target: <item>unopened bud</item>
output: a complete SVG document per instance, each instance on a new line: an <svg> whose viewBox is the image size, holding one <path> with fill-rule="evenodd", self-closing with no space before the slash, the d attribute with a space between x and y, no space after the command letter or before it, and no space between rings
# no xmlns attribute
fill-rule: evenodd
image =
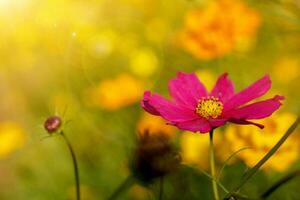
<svg viewBox="0 0 300 200"><path fill-rule="evenodd" d="M58 131L61 126L62 122L60 117L56 116L52 116L48 118L47 119L44 124L44 128L46 129L49 134L50 132L50 134L55 132Z"/></svg>

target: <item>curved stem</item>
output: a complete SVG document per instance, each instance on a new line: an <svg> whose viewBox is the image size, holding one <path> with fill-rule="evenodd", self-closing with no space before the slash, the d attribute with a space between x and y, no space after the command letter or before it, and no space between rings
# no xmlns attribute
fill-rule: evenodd
<svg viewBox="0 0 300 200"><path fill-rule="evenodd" d="M75 180L76 190L76 200L80 200L80 186L79 173L77 161L75 153L71 144L66 136L62 130L61 133L61 134L64 139L71 154L72 159L73 163L74 171Z"/></svg>
<svg viewBox="0 0 300 200"><path fill-rule="evenodd" d="M114 200L118 198L119 196L120 195L125 191L131 187L134 183L135 181L134 177L131 175L127 177L124 181L114 192L108 199L109 200Z"/></svg>
<svg viewBox="0 0 300 200"><path fill-rule="evenodd" d="M249 149L251 148L249 147L245 147L243 148L242 148L235 152L227 158L219 172L216 179L218 180L216 181L220 181L221 176L226 166L228 165L229 161L242 151Z"/></svg>
<svg viewBox="0 0 300 200"><path fill-rule="evenodd" d="M213 136L213 130L209 133L210 141L210 162L211 174L212 178L213 176L212 183L214 198L215 200L219 200L220 199L219 196L217 184L215 177L216 177L215 166L215 158L214 153Z"/></svg>
<svg viewBox="0 0 300 200"><path fill-rule="evenodd" d="M160 184L159 193L159 200L162 200L163 198L163 189L164 191L163 184L164 180L163 179L165 178L161 177L160 179L160 183L158 184Z"/></svg>

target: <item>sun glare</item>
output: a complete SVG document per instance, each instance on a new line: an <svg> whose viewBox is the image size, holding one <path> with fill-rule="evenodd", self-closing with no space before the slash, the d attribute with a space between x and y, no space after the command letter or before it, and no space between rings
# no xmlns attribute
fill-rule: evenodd
<svg viewBox="0 0 300 200"><path fill-rule="evenodd" d="M24 9L28 4L30 0L0 0L0 8L1 12L0 14L7 13L11 13L11 11L18 9Z"/></svg>

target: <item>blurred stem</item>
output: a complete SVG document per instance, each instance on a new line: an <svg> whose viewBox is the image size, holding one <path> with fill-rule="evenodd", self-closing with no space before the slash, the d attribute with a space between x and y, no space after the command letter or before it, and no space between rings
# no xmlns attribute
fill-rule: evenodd
<svg viewBox="0 0 300 200"><path fill-rule="evenodd" d="M114 192L108 199L109 200L113 200L117 199L120 195L132 186L135 182L135 180L133 176L131 175L129 176L128 176Z"/></svg>
<svg viewBox="0 0 300 200"><path fill-rule="evenodd" d="M71 144L66 136L62 130L61 133L61 134L64 139L71 154L72 159L73 163L75 179L76 191L76 200L80 200L80 186L79 173L77 161L75 153L73 148Z"/></svg>
<svg viewBox="0 0 300 200"><path fill-rule="evenodd" d="M220 182L221 176L226 166L228 165L229 161L242 151L249 149L251 148L249 147L246 147L242 148L235 152L227 158L219 172L216 179L219 183Z"/></svg>
<svg viewBox="0 0 300 200"><path fill-rule="evenodd" d="M251 169L248 172L242 180L240 184L236 188L233 192L237 192L238 191L248 182L250 178L257 173L257 172L265 162L267 162L273 155L281 146L294 131L296 129L300 122L300 117L298 116L296 120L290 127L277 143L275 145L257 164Z"/></svg>
<svg viewBox="0 0 300 200"><path fill-rule="evenodd" d="M263 199L266 199L274 192L280 187L289 181L298 176L300 176L300 170L295 170L297 171L294 171L285 176L276 182L261 195L262 200Z"/></svg>
<svg viewBox="0 0 300 200"><path fill-rule="evenodd" d="M213 130L209 133L210 141L210 160L211 176L213 177L212 181L212 185L214 197L215 200L219 200L220 199L219 197L217 184L216 180L215 163L214 149L213 140Z"/></svg>
<svg viewBox="0 0 300 200"><path fill-rule="evenodd" d="M164 177L162 177L161 176L160 181L159 185L160 183L159 194L159 200L162 200L163 199L163 195L164 185L163 186L164 182Z"/></svg>
<svg viewBox="0 0 300 200"><path fill-rule="evenodd" d="M215 180L220 188L226 193L229 194L228 188L227 190L226 188L221 182L214 178L209 174L203 170L199 168L196 170L199 170L201 172L210 179L213 180Z"/></svg>
<svg viewBox="0 0 300 200"><path fill-rule="evenodd" d="M259 198L253 198L247 197L243 195L235 193L234 193L230 195L230 197L223 199L226 200L262 200Z"/></svg>

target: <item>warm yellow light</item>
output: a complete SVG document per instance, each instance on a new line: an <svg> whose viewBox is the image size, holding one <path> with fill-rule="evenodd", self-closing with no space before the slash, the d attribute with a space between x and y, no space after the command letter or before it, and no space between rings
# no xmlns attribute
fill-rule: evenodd
<svg viewBox="0 0 300 200"><path fill-rule="evenodd" d="M0 0L0 6L5 6L9 5L11 1L9 0Z"/></svg>
<svg viewBox="0 0 300 200"><path fill-rule="evenodd" d="M29 1L30 0L0 0L0 7L10 6L14 6L23 5Z"/></svg>
<svg viewBox="0 0 300 200"><path fill-rule="evenodd" d="M0 15L10 15L15 13L11 11L14 11L23 10L25 7L29 5L29 1L31 0L0 0Z"/></svg>

